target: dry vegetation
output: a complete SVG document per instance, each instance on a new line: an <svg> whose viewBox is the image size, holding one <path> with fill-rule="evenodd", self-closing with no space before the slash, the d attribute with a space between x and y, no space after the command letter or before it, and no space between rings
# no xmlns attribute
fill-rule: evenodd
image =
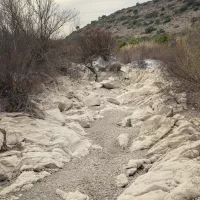
<svg viewBox="0 0 200 200"><path fill-rule="evenodd" d="M115 43L115 41L111 33L109 32L104 31L98 28L91 28L81 32L76 32L70 36L66 39L67 43L67 56L70 61L75 63L80 64L80 63L84 65L94 74L95 74L95 79L97 82L98 78L98 75L94 68L93 63L94 59L98 58L99 57L103 58L106 61L108 61L114 49Z"/></svg>
<svg viewBox="0 0 200 200"><path fill-rule="evenodd" d="M0 89L1 109L9 112L18 111L26 111L31 112L35 109L30 102L29 95L43 83L45 78L51 76L55 71L55 63L52 65L52 54L51 41L53 37L57 37L60 29L68 22L76 16L77 12L70 10L61 11L56 3L52 0L0 0L0 64L1 68L0 77ZM55 53L54 55L54 61L57 60Z"/></svg>
<svg viewBox="0 0 200 200"><path fill-rule="evenodd" d="M199 55L200 49L200 27L196 25L196 27L189 31L188 31L186 35L182 36L170 37L168 36L169 39L162 42L158 42L152 39L151 41L146 42L140 42L137 44L130 45L130 44L126 45L118 50L117 56L123 63L127 63L135 61L139 61L147 59L150 59L162 61L165 65L165 67L170 74L170 76L174 76L180 79L191 83L200 84L200 59Z"/></svg>

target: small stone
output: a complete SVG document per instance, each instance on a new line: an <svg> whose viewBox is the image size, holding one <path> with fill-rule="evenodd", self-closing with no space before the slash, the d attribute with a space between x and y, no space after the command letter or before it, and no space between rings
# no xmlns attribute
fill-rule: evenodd
<svg viewBox="0 0 200 200"><path fill-rule="evenodd" d="M130 168L132 169L128 169L126 172L126 173L128 176L132 176L136 173L137 169L138 168Z"/></svg>
<svg viewBox="0 0 200 200"><path fill-rule="evenodd" d="M117 187L124 187L128 185L128 179L125 174L122 174L118 176L117 175L116 182Z"/></svg>
<svg viewBox="0 0 200 200"><path fill-rule="evenodd" d="M186 103L187 103L187 98L186 98L180 97L182 98L177 99L177 101L179 104Z"/></svg>
<svg viewBox="0 0 200 200"><path fill-rule="evenodd" d="M127 117L117 124L120 126L125 127L131 127L131 116L129 116Z"/></svg>
<svg viewBox="0 0 200 200"><path fill-rule="evenodd" d="M152 163L156 162L158 159L158 157L157 156L153 156L150 158L151 162Z"/></svg>
<svg viewBox="0 0 200 200"><path fill-rule="evenodd" d="M61 112L69 110L71 107L72 109L72 105L73 105L71 101L67 102L60 102L58 103L58 107L60 111Z"/></svg>
<svg viewBox="0 0 200 200"><path fill-rule="evenodd" d="M28 184L24 186L23 186L21 190L22 191L27 191L31 189L34 185L32 184Z"/></svg>
<svg viewBox="0 0 200 200"><path fill-rule="evenodd" d="M118 81L111 79L109 80L108 80L101 82L102 86L107 89L113 89L118 88L120 84L119 83Z"/></svg>
<svg viewBox="0 0 200 200"><path fill-rule="evenodd" d="M59 189L57 189L56 192L56 194L60 196L62 199L67 200L90 200L90 199L87 195L83 194L78 191L74 192L75 193L71 192L67 193Z"/></svg>
<svg viewBox="0 0 200 200"><path fill-rule="evenodd" d="M101 150L101 152L103 148L101 146L97 145L92 145L91 148L97 150Z"/></svg>
<svg viewBox="0 0 200 200"><path fill-rule="evenodd" d="M127 134L122 134L118 136L118 142L120 146L124 149L127 148L129 141L129 135Z"/></svg>
<svg viewBox="0 0 200 200"><path fill-rule="evenodd" d="M89 107L96 106L100 106L101 104L101 100L99 96L100 95L94 94L93 94L89 95L89 96L85 98L84 103L85 105Z"/></svg>
<svg viewBox="0 0 200 200"><path fill-rule="evenodd" d="M111 103L116 105L120 105L120 103L117 99L113 98L107 98L107 101Z"/></svg>
<svg viewBox="0 0 200 200"><path fill-rule="evenodd" d="M130 160L126 166L125 165L125 169L136 168L137 169L141 167L143 163L143 160L132 160L134 159Z"/></svg>

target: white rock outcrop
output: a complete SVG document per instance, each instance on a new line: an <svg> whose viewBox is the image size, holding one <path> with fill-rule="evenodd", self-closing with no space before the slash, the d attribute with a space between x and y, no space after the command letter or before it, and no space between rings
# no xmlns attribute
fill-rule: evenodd
<svg viewBox="0 0 200 200"><path fill-rule="evenodd" d="M49 173L45 171L38 173L31 171L26 171L28 172L23 172L17 179L13 184L5 188L1 191L0 192L0 196L3 196L9 193L14 192L26 190L32 186L32 183L35 183L40 180L50 175Z"/></svg>
<svg viewBox="0 0 200 200"><path fill-rule="evenodd" d="M117 187L124 187L128 185L128 179L125 174L122 174L116 177L116 183Z"/></svg>
<svg viewBox="0 0 200 200"><path fill-rule="evenodd" d="M119 81L118 81L111 77L109 80L106 80L101 82L102 86L103 87L107 89L112 89L119 88L120 84Z"/></svg>
<svg viewBox="0 0 200 200"><path fill-rule="evenodd" d="M98 94L92 94L90 95L84 99L84 101L85 105L89 107L94 106L100 106L101 104L101 99Z"/></svg>
<svg viewBox="0 0 200 200"><path fill-rule="evenodd" d="M123 134L119 135L117 139L118 139L118 142L121 148L122 147L124 149L128 147L129 139L130 138L129 134Z"/></svg>
<svg viewBox="0 0 200 200"><path fill-rule="evenodd" d="M57 189L56 192L56 194L60 196L62 199L67 200L90 200L90 199L87 195L83 194L78 191L74 192L75 193L71 192L67 193L59 189Z"/></svg>

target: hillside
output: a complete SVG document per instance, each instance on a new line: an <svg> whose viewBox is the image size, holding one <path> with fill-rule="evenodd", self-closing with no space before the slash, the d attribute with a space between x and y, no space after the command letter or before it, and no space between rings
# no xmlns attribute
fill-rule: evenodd
<svg viewBox="0 0 200 200"><path fill-rule="evenodd" d="M132 7L126 8L118 11L108 16L101 16L97 21L93 21L85 27L99 27L112 32L117 36L121 37L128 36L126 37L133 36L138 37L148 35L153 35L153 34L166 32L167 33L175 33L180 32L188 28L198 20L200 16L200 0L153 0L141 4L137 3L137 5Z"/></svg>

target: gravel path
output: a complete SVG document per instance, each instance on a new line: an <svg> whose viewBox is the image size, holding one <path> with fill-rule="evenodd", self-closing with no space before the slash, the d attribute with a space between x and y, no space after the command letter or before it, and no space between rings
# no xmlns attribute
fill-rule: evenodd
<svg viewBox="0 0 200 200"><path fill-rule="evenodd" d="M130 159L135 158L142 158L145 153L141 151L132 155L126 150L122 150L118 145L116 139L119 135L126 132L131 134L132 138L137 136L136 130L132 128L122 128L116 124L129 114L121 111L113 110L111 111L107 111L104 118L100 120L94 122L91 126L91 128L86 130L89 134L88 137L92 140L94 144L100 145L103 149L102 151L98 150L92 150L89 155L81 159L82 160L76 159L72 160L72 162L68 163L63 169L57 172L38 183L30 190L24 193L20 198L20 200L61 200L56 194L56 189L58 188L67 192L73 192L77 190L88 195L94 200L115 200L123 190L116 187L115 183L115 179L117 175L123 173L123 165L127 163ZM131 184L131 178L130 181Z"/></svg>

